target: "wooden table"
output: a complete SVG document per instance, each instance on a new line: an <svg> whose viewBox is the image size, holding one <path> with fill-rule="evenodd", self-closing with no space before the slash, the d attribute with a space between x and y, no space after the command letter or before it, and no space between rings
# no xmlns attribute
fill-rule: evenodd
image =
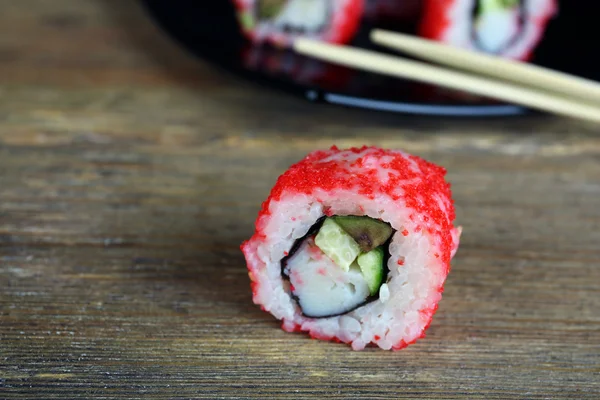
<svg viewBox="0 0 600 400"><path fill-rule="evenodd" d="M320 106L243 81L191 57L157 29L136 2L123 0L0 0L0 398L303 398L459 398L596 399L600 397L600 127L567 120L538 117L472 121L379 114ZM397 353L372 348L356 353L344 345L311 340L304 335L283 333L276 320L253 304L240 243L251 235L256 212L278 175L312 149L367 144L401 148L447 166L464 234L440 307L426 338Z"/></svg>

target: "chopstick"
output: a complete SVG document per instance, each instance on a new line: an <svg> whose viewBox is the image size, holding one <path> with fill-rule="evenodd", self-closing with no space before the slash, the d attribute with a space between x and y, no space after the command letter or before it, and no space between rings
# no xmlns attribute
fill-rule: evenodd
<svg viewBox="0 0 600 400"><path fill-rule="evenodd" d="M446 87L517 104L547 112L596 122L600 122L600 108L580 101L566 98L550 93L500 81L485 77L475 76L419 62L361 49L338 45L334 45L315 40L304 38L297 38L294 43L294 50L298 53L328 62L395 77L403 78Z"/></svg>
<svg viewBox="0 0 600 400"><path fill-rule="evenodd" d="M422 59L502 79L524 84L590 102L600 103L600 86L597 82L526 63L444 45L434 41L399 33L376 29L371 34L371 40L375 43L392 49L399 50Z"/></svg>

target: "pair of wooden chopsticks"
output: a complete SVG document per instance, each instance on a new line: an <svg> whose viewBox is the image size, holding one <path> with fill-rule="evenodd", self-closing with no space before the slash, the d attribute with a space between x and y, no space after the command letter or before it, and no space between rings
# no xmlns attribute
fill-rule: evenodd
<svg viewBox="0 0 600 400"><path fill-rule="evenodd" d="M525 63L514 61L461 49L408 35L375 29L371 34L371 40L375 43L419 58L456 68L448 69L389 55L351 47L331 44L304 38L297 39L294 44L294 50L301 54L329 62L372 72L438 85L500 100L551 113L600 123L600 83ZM457 71L461 69L480 75Z"/></svg>

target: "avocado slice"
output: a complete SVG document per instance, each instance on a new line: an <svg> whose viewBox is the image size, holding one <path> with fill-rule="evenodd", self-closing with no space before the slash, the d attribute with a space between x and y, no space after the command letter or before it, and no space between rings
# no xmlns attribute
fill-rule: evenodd
<svg viewBox="0 0 600 400"><path fill-rule="evenodd" d="M389 224L379 220L363 216L335 216L331 218L347 233L357 242L362 252L366 253L382 245L389 239L392 234L393 230Z"/></svg>
<svg viewBox="0 0 600 400"><path fill-rule="evenodd" d="M381 246L366 253L363 253L358 256L357 261L364 278L368 285L371 296L377 294L382 283L384 273L384 267L383 263L384 259L384 252Z"/></svg>
<svg viewBox="0 0 600 400"><path fill-rule="evenodd" d="M356 259L360 252L360 248L356 241L334 221L327 217L315 238L315 244L322 252L330 258L340 267L345 271L349 270L350 266Z"/></svg>
<svg viewBox="0 0 600 400"><path fill-rule="evenodd" d="M257 5L258 17L261 20L267 20L275 18L281 11L286 4L286 0L259 0Z"/></svg>

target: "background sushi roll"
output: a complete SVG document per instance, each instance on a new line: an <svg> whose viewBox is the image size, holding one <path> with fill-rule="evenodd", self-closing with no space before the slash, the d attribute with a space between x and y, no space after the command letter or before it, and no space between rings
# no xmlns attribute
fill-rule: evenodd
<svg viewBox="0 0 600 400"><path fill-rule="evenodd" d="M318 339L345 342L358 351L372 343L383 349L400 349L424 336L440 301L443 286L459 244L460 230L454 226L455 213L449 184L445 179L446 169L403 151L366 147L341 150L333 146L330 150L312 152L281 175L263 204L255 224L255 233L241 247L246 259L253 295L253 301L282 322L282 328L288 332L303 331Z"/></svg>
<svg viewBox="0 0 600 400"><path fill-rule="evenodd" d="M322 40L333 43L348 43L358 31L363 11L363 0L234 0L241 29L248 38L255 44L268 43L281 47L290 47L296 37L303 36Z"/></svg>
<svg viewBox="0 0 600 400"><path fill-rule="evenodd" d="M558 12L558 5L556 0L426 0L419 35L462 48L501 56L510 59L525 61L530 60L535 49L541 40L549 20Z"/></svg>

